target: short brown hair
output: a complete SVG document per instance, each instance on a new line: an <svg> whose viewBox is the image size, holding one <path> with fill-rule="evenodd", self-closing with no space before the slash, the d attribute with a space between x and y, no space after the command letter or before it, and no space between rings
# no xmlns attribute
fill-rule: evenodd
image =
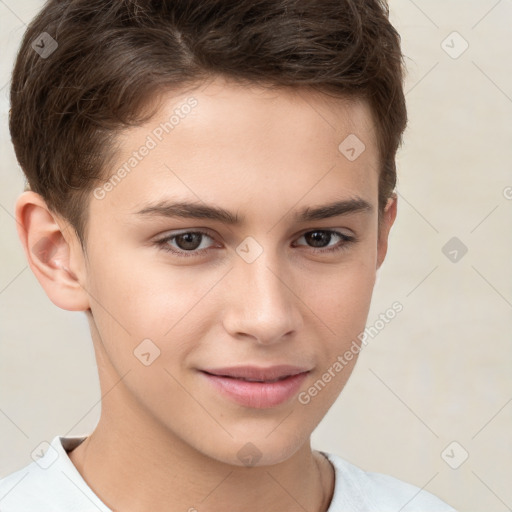
<svg viewBox="0 0 512 512"><path fill-rule="evenodd" d="M28 27L17 56L12 76L9 127L17 158L27 178L28 186L43 197L51 210L65 217L74 228L83 246L91 191L99 180L105 179L105 170L114 154L116 135L120 129L148 121L154 113L147 114L147 107L160 91L187 88L218 75L245 83L292 87L308 87L340 97L364 98L369 102L376 126L381 165L379 181L379 218L396 184L395 156L408 121L403 88L404 67L399 35L389 21L389 11L385 0L49 0ZM58 47L44 59L32 47L44 31L57 41Z"/></svg>

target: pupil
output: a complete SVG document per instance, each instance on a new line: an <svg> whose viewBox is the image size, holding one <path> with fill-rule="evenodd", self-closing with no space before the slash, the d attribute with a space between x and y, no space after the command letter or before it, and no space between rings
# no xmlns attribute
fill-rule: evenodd
<svg viewBox="0 0 512 512"><path fill-rule="evenodd" d="M312 242L313 246L316 247L324 245L329 243L331 235L330 233L323 231L315 231L306 235L308 239L308 243Z"/></svg>
<svg viewBox="0 0 512 512"><path fill-rule="evenodd" d="M197 248L200 244L200 240L202 235L199 233L185 233L177 236L176 240L180 249L189 250L193 250ZM184 241L184 243L180 242Z"/></svg>

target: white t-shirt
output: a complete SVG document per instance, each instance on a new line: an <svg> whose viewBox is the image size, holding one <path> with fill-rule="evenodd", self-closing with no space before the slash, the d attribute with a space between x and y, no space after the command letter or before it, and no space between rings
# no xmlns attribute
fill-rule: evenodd
<svg viewBox="0 0 512 512"><path fill-rule="evenodd" d="M56 436L52 441L44 454L23 468L12 473L0 480L0 512L112 512L88 486L70 459L67 453L80 444L87 436L64 437ZM335 487L333 496L328 512L457 512L432 494L417 487L387 475L365 471L335 455L322 452L335 467Z"/></svg>

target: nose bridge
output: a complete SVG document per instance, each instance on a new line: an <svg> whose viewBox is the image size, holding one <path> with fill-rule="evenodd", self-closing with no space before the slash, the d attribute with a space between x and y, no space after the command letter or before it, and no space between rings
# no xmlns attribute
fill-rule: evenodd
<svg viewBox="0 0 512 512"><path fill-rule="evenodd" d="M255 260L249 263L242 258L237 258L231 282L231 299L224 321L226 329L234 336L246 335L252 337L260 343L271 343L279 341L285 334L295 331L300 327L300 316L296 301L298 300L289 288L294 288L288 283L287 274L283 267L269 251L263 251Z"/></svg>

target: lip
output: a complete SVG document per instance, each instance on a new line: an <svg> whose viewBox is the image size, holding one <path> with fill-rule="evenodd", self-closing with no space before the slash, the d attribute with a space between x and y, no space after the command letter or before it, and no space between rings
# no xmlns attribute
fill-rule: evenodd
<svg viewBox="0 0 512 512"><path fill-rule="evenodd" d="M288 365L279 365L267 368L252 366L245 366L229 367L201 370L200 372L215 389L221 391L224 396L243 406L260 409L276 407L292 398L297 393L310 371L309 369Z"/></svg>

